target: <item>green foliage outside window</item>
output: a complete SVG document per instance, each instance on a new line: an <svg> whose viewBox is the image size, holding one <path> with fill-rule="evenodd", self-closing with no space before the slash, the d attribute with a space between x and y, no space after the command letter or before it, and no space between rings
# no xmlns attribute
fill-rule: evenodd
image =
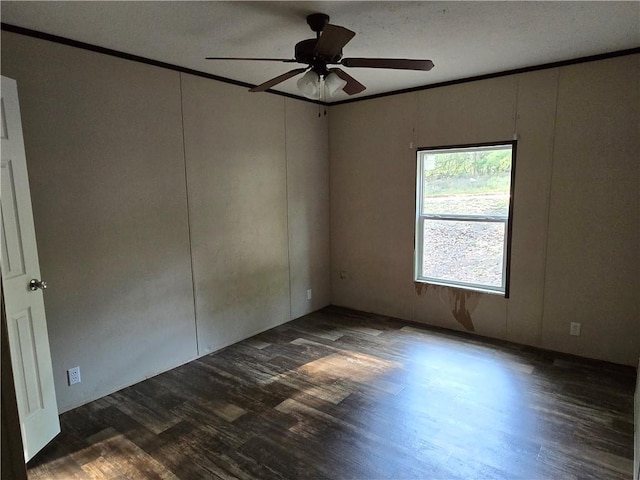
<svg viewBox="0 0 640 480"><path fill-rule="evenodd" d="M424 191L425 197L429 197L445 195L470 194L503 193L509 193L511 165L511 150L491 150L487 151L443 153L428 155L424 163L425 169L424 174L425 186Z"/></svg>

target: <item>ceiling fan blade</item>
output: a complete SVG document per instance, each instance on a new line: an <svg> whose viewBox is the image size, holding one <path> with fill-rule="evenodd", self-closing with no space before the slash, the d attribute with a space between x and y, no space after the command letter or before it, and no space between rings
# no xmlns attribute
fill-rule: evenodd
<svg viewBox="0 0 640 480"><path fill-rule="evenodd" d="M341 54L342 48L355 36L355 32L343 27L329 24L326 24L318 41L315 48L315 53L322 56L331 57Z"/></svg>
<svg viewBox="0 0 640 480"><path fill-rule="evenodd" d="M351 76L342 70L338 68L329 69L329 71L334 73L343 80L347 82L342 90L349 95L360 93L366 89L366 87Z"/></svg>
<svg viewBox="0 0 640 480"><path fill-rule="evenodd" d="M269 58L256 58L234 57L205 57L205 59L210 60L237 60L260 61L274 61L290 63L295 63L296 61L295 59L291 59Z"/></svg>
<svg viewBox="0 0 640 480"><path fill-rule="evenodd" d="M396 69L415 70L428 71L434 67L433 61L429 60L397 59L383 58L345 58L340 63L347 67L358 67L379 68Z"/></svg>
<svg viewBox="0 0 640 480"><path fill-rule="evenodd" d="M309 68L299 68L290 71L252 88L248 91L253 92L261 92L267 90L272 87L286 80L306 71Z"/></svg>

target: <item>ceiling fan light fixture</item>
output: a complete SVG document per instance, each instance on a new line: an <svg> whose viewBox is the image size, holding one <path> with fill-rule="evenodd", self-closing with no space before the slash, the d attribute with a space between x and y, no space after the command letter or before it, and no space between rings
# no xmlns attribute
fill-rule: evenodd
<svg viewBox="0 0 640 480"><path fill-rule="evenodd" d="M347 82L334 73L330 73L325 76L325 86L328 96L332 96L340 90L341 90L346 86Z"/></svg>
<svg viewBox="0 0 640 480"><path fill-rule="evenodd" d="M310 70L301 77L297 82L297 86L303 95L309 98L317 98L319 91L319 76L315 71Z"/></svg>

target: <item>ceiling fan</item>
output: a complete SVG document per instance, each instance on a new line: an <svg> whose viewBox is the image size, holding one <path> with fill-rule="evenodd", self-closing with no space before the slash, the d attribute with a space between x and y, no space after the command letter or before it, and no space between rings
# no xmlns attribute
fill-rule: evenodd
<svg viewBox="0 0 640 480"><path fill-rule="evenodd" d="M265 91L295 76L308 72L298 80L298 88L306 95L310 97L316 96L323 91L318 85L323 80L326 88L331 94L340 89L350 96L364 91L366 87L343 70L331 65L339 65L344 67L355 68L361 67L429 71L435 66L431 60L404 59L394 58L342 58L342 48L355 36L355 32L344 27L328 24L330 16L320 13L315 13L307 16L307 23L316 34L316 38L304 40L295 45L295 54L293 59L268 58L212 57L205 57L210 60L240 60L271 61L306 64L308 66L291 70L250 89L251 93Z"/></svg>

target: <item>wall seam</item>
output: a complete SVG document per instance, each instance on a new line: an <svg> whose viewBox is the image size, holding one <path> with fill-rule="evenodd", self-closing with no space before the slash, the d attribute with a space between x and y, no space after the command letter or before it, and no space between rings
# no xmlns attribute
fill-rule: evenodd
<svg viewBox="0 0 640 480"><path fill-rule="evenodd" d="M550 215L551 211L553 188L553 178L556 150L556 140L558 112L559 96L561 69L558 69L556 81L556 93L554 114L550 171L548 181L549 188L547 209L546 216L546 230L544 248L544 260L542 288L542 317L540 323L540 329L538 341L538 345L543 346L543 336L546 313L545 314L546 306L546 287L547 275L548 255Z"/></svg>
<svg viewBox="0 0 640 480"><path fill-rule="evenodd" d="M417 265L416 256L417 247L416 242L416 235L417 223L415 219L417 214L417 166L417 152L419 137L419 133L420 97L420 92L415 92L414 111L413 138L413 162L414 162L412 171L416 173L412 183L413 186L416 190L414 190L413 201L413 234L414 246L413 250L411 272L412 270L411 285L415 287L416 263ZM410 321L416 321L416 313L420 296L412 293L410 295L411 300Z"/></svg>
<svg viewBox="0 0 640 480"><path fill-rule="evenodd" d="M183 74L179 72L180 97L181 117L181 125L182 139L185 186L187 209L187 218L190 260L190 265L192 289L194 321L195 334L196 352L197 357L200 357L197 314L197 301L196 284L194 268L193 249L190 209L187 160L184 121L184 102L182 80Z"/></svg>
<svg viewBox="0 0 640 480"><path fill-rule="evenodd" d="M334 268L333 253L332 216L332 208L331 167L332 164L331 159L331 117L333 108L329 107L328 110L326 130L327 164L327 176L328 206L328 212L329 222L328 226L329 246L329 279L328 286L329 290L328 295L329 304L333 305L333 274Z"/></svg>
<svg viewBox="0 0 640 480"><path fill-rule="evenodd" d="M515 96L514 111L513 140L518 141L519 108L519 97L520 81L521 75L517 75L515 79L516 81ZM506 297L505 308L505 338L509 339L509 323L510 325L509 308L510 300ZM511 237L508 242L513 243L513 232L511 232ZM515 185L512 185L510 190L515 191ZM513 223L513 217L508 220ZM510 290L510 284L507 288ZM509 273L509 279L511 276L509 271ZM513 197L510 202L513 202Z"/></svg>
<svg viewBox="0 0 640 480"><path fill-rule="evenodd" d="M290 213L289 184L289 160L287 144L287 104L286 99L283 98L283 120L284 142L285 183L286 215L287 248L288 270L289 310L289 320L287 321L293 320L292 291L291 245L290 228L290 223L289 219Z"/></svg>

